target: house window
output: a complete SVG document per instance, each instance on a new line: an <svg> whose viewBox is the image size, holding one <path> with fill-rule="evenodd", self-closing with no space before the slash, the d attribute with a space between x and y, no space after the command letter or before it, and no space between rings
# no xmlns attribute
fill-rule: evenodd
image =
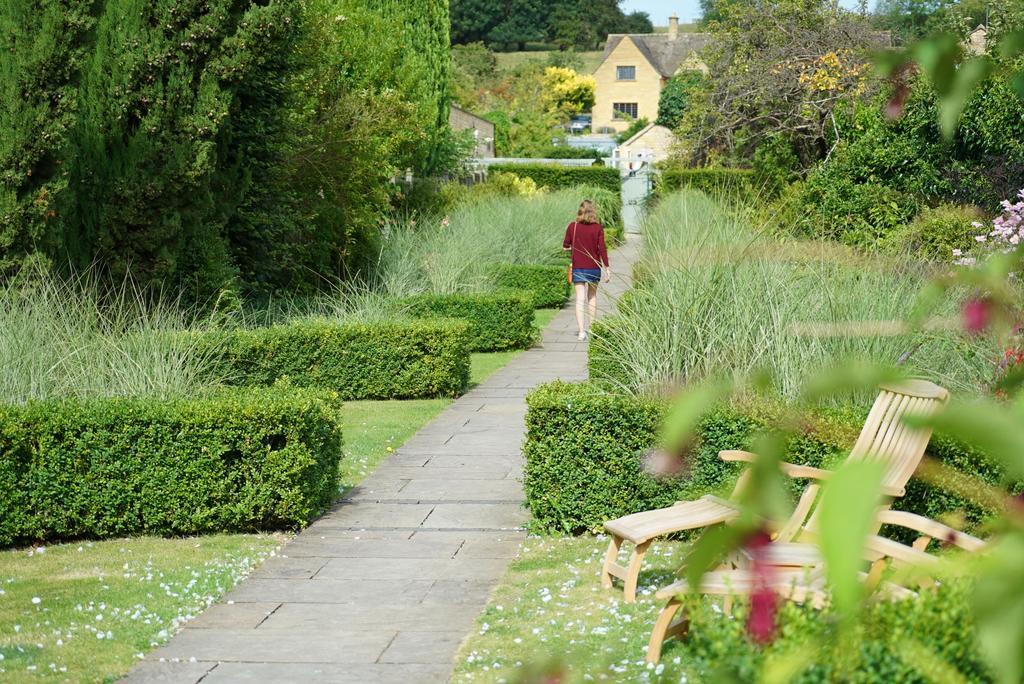
<svg viewBox="0 0 1024 684"><path fill-rule="evenodd" d="M636 66L617 66L616 71L616 80L621 81L632 81L636 80Z"/></svg>
<svg viewBox="0 0 1024 684"><path fill-rule="evenodd" d="M613 103L613 118L617 120L634 120L638 118L638 103Z"/></svg>

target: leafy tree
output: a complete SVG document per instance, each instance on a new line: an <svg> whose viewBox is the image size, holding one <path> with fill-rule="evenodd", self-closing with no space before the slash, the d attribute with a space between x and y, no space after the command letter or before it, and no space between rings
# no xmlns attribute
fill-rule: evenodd
<svg viewBox="0 0 1024 684"><path fill-rule="evenodd" d="M700 71L681 71L675 75L667 82L660 95L657 124L675 130L682 122L683 117L690 103L692 93L703 85L704 77Z"/></svg>
<svg viewBox="0 0 1024 684"><path fill-rule="evenodd" d="M868 56L877 46L878 36L866 17L840 9L832 0L762 0L734 3L730 0L714 4L722 19L708 25L714 39L703 57L710 70L704 87L693 93L683 122L684 138L688 141L687 162L701 162L716 153L734 161L745 162L764 138L779 133L791 141L805 168L829 154L837 111L871 87Z"/></svg>
<svg viewBox="0 0 1024 684"><path fill-rule="evenodd" d="M520 51L524 50L527 42L544 40L545 34L544 8L542 0L507 0L503 4L503 10L499 21L487 34L488 42L500 45L516 47Z"/></svg>
<svg viewBox="0 0 1024 684"><path fill-rule="evenodd" d="M70 130L74 125L80 67L88 48L87 36L93 25L92 3L72 0L43 0L34 3L0 2L0 278L11 275L29 258L44 258L58 252L62 245L60 207L68 186L68 173L62 154Z"/></svg>
<svg viewBox="0 0 1024 684"><path fill-rule="evenodd" d="M572 48L589 50L601 45L609 33L645 33L653 30L648 15L636 11L627 17L620 8L621 0L451 0L452 38L455 45L483 41L495 48L522 50L527 42L546 40L563 50Z"/></svg>
<svg viewBox="0 0 1024 684"><path fill-rule="evenodd" d="M930 26L935 22L946 7L950 4L948 0L879 0L875 12L882 27L893 32L895 39L900 42L908 42L918 39L928 32Z"/></svg>
<svg viewBox="0 0 1024 684"><path fill-rule="evenodd" d="M644 34L653 33L654 27L649 14L641 11L635 11L626 16L625 29L625 33Z"/></svg>
<svg viewBox="0 0 1024 684"><path fill-rule="evenodd" d="M571 69L551 66L545 69L543 79L543 85L545 96L545 102L549 112L561 118L584 111L589 111L594 106L596 82L593 76L583 76Z"/></svg>
<svg viewBox="0 0 1024 684"><path fill-rule="evenodd" d="M493 29L501 21L500 5L492 0L451 0L450 5L451 27L451 36L453 44L464 44L485 41Z"/></svg>

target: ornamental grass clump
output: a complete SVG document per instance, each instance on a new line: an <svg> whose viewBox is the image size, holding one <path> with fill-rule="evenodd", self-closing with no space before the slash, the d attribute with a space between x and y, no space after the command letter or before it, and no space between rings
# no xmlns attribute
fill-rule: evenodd
<svg viewBox="0 0 1024 684"><path fill-rule="evenodd" d="M214 370L217 351L198 346L194 336L177 333L206 327L197 315L173 302L150 296L130 282L102 290L94 277L85 276L70 280L39 272L27 271L0 289L0 402L14 404L58 398L150 397L165 398L194 395L220 383Z"/></svg>
<svg viewBox="0 0 1024 684"><path fill-rule="evenodd" d="M949 293L931 312L937 323L923 332L903 333L921 291L934 273L925 265L895 259L881 260L829 242L778 242L751 228L746 213L740 209L727 210L702 194L687 192L667 197L646 223L646 253L640 268L640 285L620 303L619 315L595 326L590 353L591 376L630 392L657 392L664 388L725 373L739 380L768 371L774 392L786 398L796 398L805 379L817 369L847 360L903 364L956 392L977 391L990 379L999 350L989 337L966 337L956 330L959 307L957 292Z"/></svg>
<svg viewBox="0 0 1024 684"><path fill-rule="evenodd" d="M574 219L581 200L595 194L593 189L583 187L531 197L497 197L456 207L448 217L426 217L417 221L395 222L388 225L376 269L376 279L381 289L392 295L401 296L428 292L445 294L493 289L493 267L498 264L558 264L563 259L561 245L566 226Z"/></svg>

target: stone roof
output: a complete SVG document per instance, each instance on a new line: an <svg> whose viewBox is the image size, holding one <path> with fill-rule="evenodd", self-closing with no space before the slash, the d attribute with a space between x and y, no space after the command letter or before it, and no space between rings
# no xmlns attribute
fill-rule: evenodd
<svg viewBox="0 0 1024 684"><path fill-rule="evenodd" d="M703 49L710 42L710 35L705 33L679 33L675 39L671 39L667 33L657 34L609 34L602 60L606 60L625 37L630 38L653 67L665 78L669 78L677 72L680 66L690 55Z"/></svg>

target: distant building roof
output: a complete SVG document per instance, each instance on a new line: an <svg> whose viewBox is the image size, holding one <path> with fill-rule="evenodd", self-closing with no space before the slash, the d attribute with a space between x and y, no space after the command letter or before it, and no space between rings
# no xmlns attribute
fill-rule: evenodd
<svg viewBox="0 0 1024 684"><path fill-rule="evenodd" d="M680 33L673 39L669 34L609 34L602 59L606 60L625 37L630 38L653 67L665 78L673 76L692 53L700 51L710 42L711 36L705 33Z"/></svg>

